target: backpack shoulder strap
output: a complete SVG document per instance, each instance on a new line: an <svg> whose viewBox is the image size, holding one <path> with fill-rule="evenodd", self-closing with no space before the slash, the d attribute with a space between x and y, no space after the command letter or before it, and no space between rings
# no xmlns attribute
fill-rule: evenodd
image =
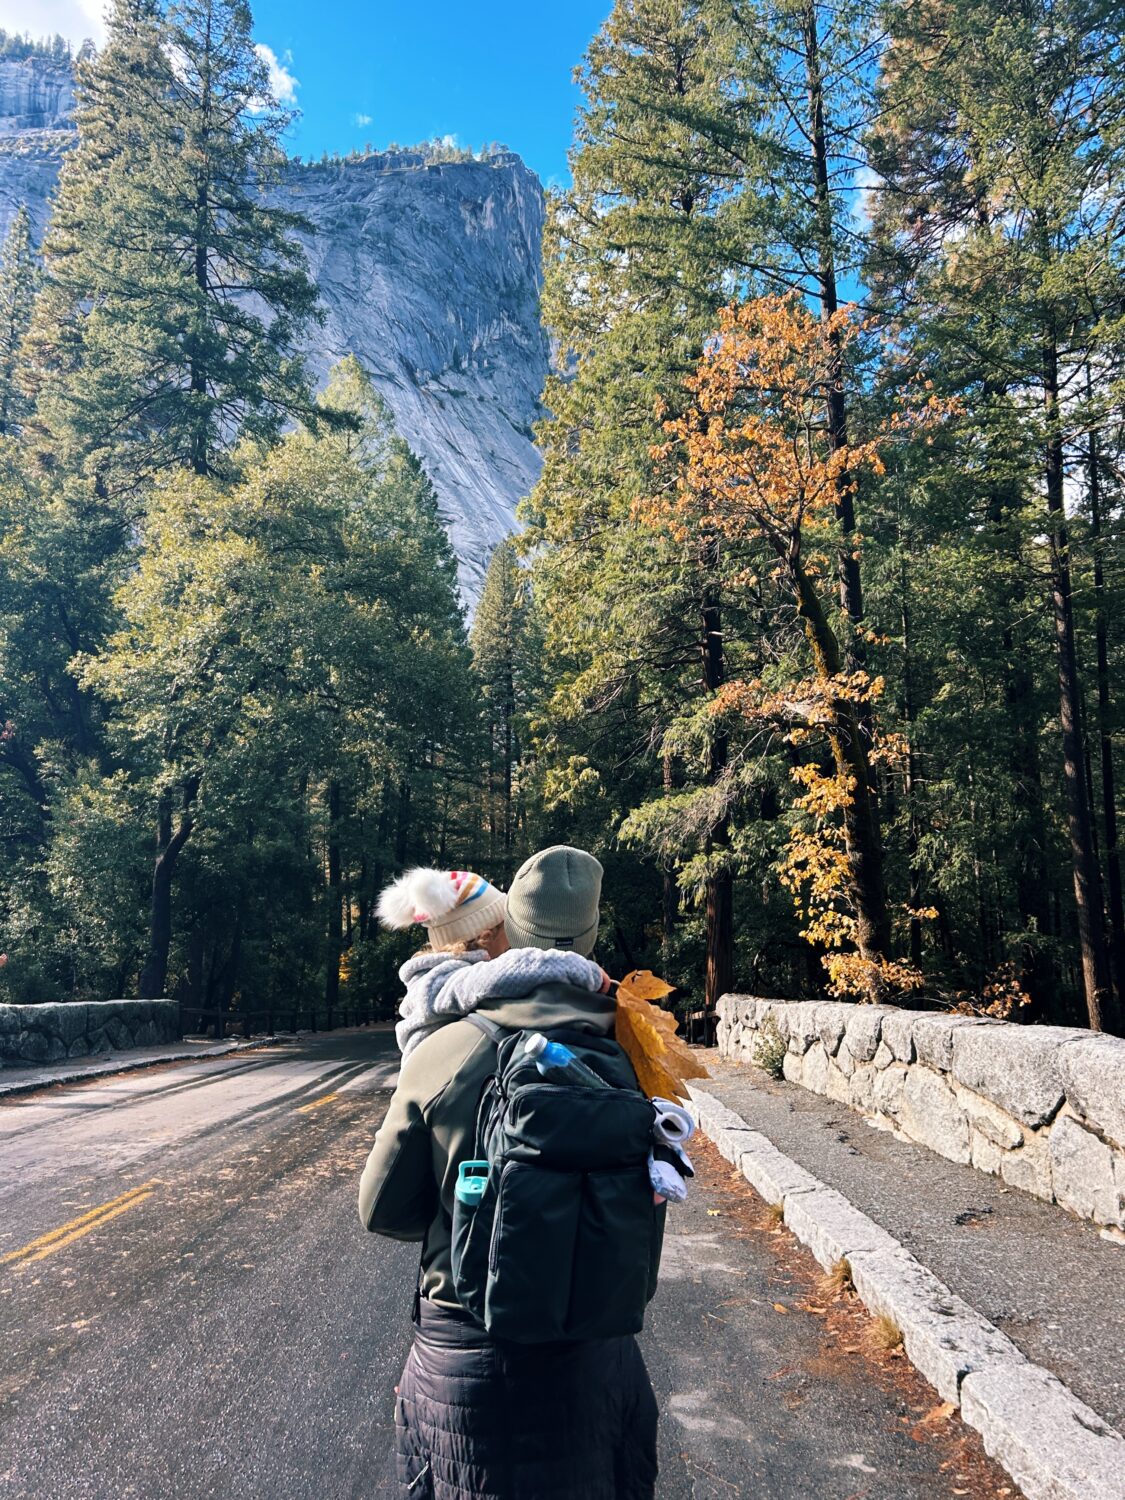
<svg viewBox="0 0 1125 1500"><path fill-rule="evenodd" d="M498 1044L509 1033L509 1029L502 1026L474 1011L462 1017L485 1034L494 1042Z"/></svg>

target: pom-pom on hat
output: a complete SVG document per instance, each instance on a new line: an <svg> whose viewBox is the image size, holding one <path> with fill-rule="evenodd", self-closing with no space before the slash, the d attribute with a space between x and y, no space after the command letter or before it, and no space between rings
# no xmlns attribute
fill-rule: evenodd
<svg viewBox="0 0 1125 1500"><path fill-rule="evenodd" d="M505 919L506 896L481 876L473 872L415 868L404 873L382 892L378 905L378 916L384 926L399 930L425 924L431 945L437 951L468 941L494 928Z"/></svg>

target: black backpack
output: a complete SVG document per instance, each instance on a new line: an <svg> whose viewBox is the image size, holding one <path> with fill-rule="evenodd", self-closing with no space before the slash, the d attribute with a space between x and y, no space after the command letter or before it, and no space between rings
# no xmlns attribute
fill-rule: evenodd
<svg viewBox="0 0 1125 1500"><path fill-rule="evenodd" d="M477 1118L476 1159L488 1162L486 1183L476 1207L455 1199L452 1245L452 1276L460 1304L495 1337L525 1343L606 1338L638 1333L657 1283L666 1205L656 1205L647 1169L654 1117L653 1105L639 1088L627 1055L615 1041L577 1029L557 1028L542 1033L568 1047L612 1087L602 1089L544 1079L524 1048L530 1032L503 1028L476 1014L466 1017L497 1043L497 1070L483 1090Z"/></svg>

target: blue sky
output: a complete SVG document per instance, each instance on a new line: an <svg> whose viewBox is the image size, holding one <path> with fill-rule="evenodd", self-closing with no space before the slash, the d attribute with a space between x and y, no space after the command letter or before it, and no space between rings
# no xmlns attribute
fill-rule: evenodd
<svg viewBox="0 0 1125 1500"><path fill-rule="evenodd" d="M255 34L283 58L299 84L297 97L303 116L295 135L294 149L305 156L397 139L402 144L450 133L469 146L498 139L517 151L544 180L561 178L564 172L578 95L570 77L588 42L610 9L610 0L557 0L538 5L522 0L498 0L483 9L447 0L416 4L338 0L311 6L295 0L256 0Z"/></svg>
<svg viewBox="0 0 1125 1500"><path fill-rule="evenodd" d="M465 146L500 140L516 150L546 182L566 180L566 157L578 95L571 76L589 41L611 8L610 0L496 0L483 10L448 0L406 5L400 0L313 0L253 0L256 38L271 50L293 88L302 116L293 133L291 150L306 157L396 140L402 144L452 134ZM101 0L0 0L0 27L40 35L58 30L76 42L100 31Z"/></svg>

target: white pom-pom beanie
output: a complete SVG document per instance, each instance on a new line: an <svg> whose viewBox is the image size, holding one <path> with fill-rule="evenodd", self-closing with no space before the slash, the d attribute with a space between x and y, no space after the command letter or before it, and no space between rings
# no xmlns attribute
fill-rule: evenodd
<svg viewBox="0 0 1125 1500"><path fill-rule="evenodd" d="M473 872L416 868L406 872L383 891L378 902L378 916L384 927L402 929L425 924L431 947L438 951L472 940L503 922L506 909L506 896L481 876Z"/></svg>

